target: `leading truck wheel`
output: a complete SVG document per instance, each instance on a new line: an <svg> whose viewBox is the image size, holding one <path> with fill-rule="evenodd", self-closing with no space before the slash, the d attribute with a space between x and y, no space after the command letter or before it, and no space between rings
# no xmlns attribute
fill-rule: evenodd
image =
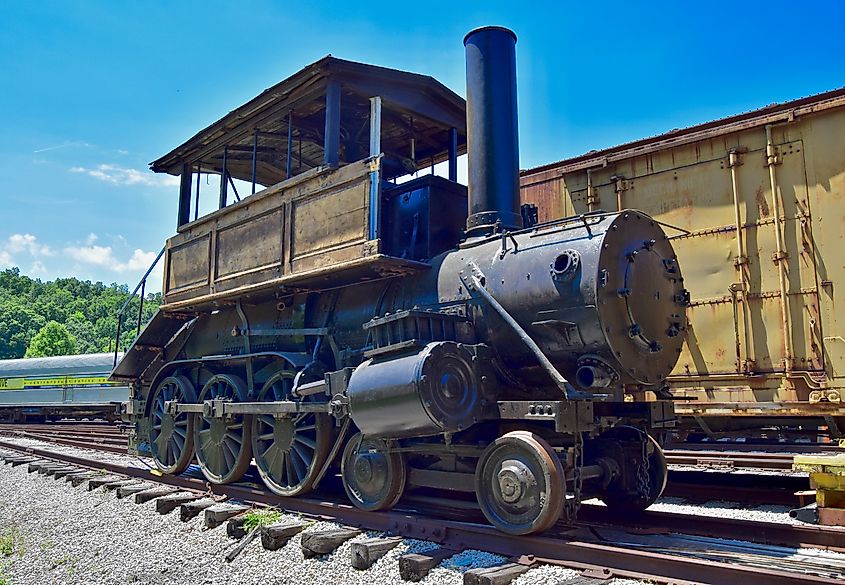
<svg viewBox="0 0 845 585"><path fill-rule="evenodd" d="M161 471L168 474L179 474L187 468L194 454L193 441L194 417L187 413L181 413L175 416L166 411L166 403L172 401L183 403L194 403L196 399L195 389L188 379L182 376L174 375L163 379L156 388L151 398L150 427L150 448L156 467Z"/></svg>
<svg viewBox="0 0 845 585"><path fill-rule="evenodd" d="M404 490L406 479L406 465L402 455L391 451L395 445L395 441L365 437L358 433L350 439L344 450L341 466L341 472L344 488L348 496L355 506L366 511L373 511L391 508L398 502Z"/></svg>
<svg viewBox="0 0 845 585"><path fill-rule="evenodd" d="M194 436L197 458L203 473L212 483L224 484L239 480L248 469L251 459L251 426L243 415L234 415L228 419L200 416L195 423ZM247 394L245 384L238 376L219 374L214 376L204 385L199 398L199 402L216 399L221 399L236 402L245 400Z"/></svg>
<svg viewBox="0 0 845 585"><path fill-rule="evenodd" d="M618 426L602 434L599 439L613 441L634 446L634 449L622 450L621 464L627 466L627 485L619 480L613 480L599 497L608 507L621 513L637 513L643 511L655 502L664 491L668 476L668 466L663 451L655 439L642 430L628 426Z"/></svg>
<svg viewBox="0 0 845 585"><path fill-rule="evenodd" d="M333 435L332 418L326 413L300 413L278 418L271 414L254 415L252 423L252 444L255 461L264 482L274 493L287 497L301 495L310 491L318 474L325 462L329 452ZM293 382L296 372L290 369L285 369L272 376L264 385L258 397L258 401L265 402L296 400L292 394Z"/></svg>
<svg viewBox="0 0 845 585"><path fill-rule="evenodd" d="M565 482L563 468L553 449L544 439L530 432L516 431L505 434L488 446L479 460L475 475L475 483L477 498L483 513L490 523L503 532L515 535L522 535L541 532L550 528L558 521L563 509L565 498Z"/></svg>

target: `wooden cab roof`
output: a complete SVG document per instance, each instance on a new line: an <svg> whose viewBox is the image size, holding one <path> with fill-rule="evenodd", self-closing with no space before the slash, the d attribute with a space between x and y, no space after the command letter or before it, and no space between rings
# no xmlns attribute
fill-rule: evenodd
<svg viewBox="0 0 845 585"><path fill-rule="evenodd" d="M287 152L291 147L292 175L324 165L324 141L327 85L336 79L341 86L340 162L346 164L369 156L369 135L370 97L380 96L382 100L381 149L384 154L383 178L390 179L448 159L449 130L456 128L458 153L466 151L466 101L432 77L339 59L329 55L308 66L232 111L165 155L150 164L152 171L180 175L186 165L193 171L222 173L224 147L226 147L226 168L232 177L248 181L252 179L253 150L256 155L256 178L258 183L269 186L285 179ZM289 118L293 140L288 145Z"/></svg>

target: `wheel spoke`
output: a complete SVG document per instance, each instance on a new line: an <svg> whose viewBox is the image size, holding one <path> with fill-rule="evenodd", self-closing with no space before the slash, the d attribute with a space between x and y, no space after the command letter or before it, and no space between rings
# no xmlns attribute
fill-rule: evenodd
<svg viewBox="0 0 845 585"><path fill-rule="evenodd" d="M223 442L223 446L232 454L233 458L237 456L241 449L241 443L234 438L227 435L224 438Z"/></svg>
<svg viewBox="0 0 845 585"><path fill-rule="evenodd" d="M234 453L228 446L224 440L223 445L217 449L222 453L222 460L225 461L225 467L221 469L221 475L226 471L232 469L235 465L235 460L236 458Z"/></svg>
<svg viewBox="0 0 845 585"><path fill-rule="evenodd" d="M289 483L292 483L292 479L297 475L294 468L292 452L287 452L285 459L285 470L286 468Z"/></svg>
<svg viewBox="0 0 845 585"><path fill-rule="evenodd" d="M294 441L304 444L312 450L316 450L317 446L316 441L300 433L296 433L294 436ZM295 449L298 446L294 444Z"/></svg>
<svg viewBox="0 0 845 585"><path fill-rule="evenodd" d="M297 445L294 444L291 453L292 455L296 454L292 458L294 462L294 466L296 470L298 481L302 481L307 474L309 461L300 451Z"/></svg>
<svg viewBox="0 0 845 585"><path fill-rule="evenodd" d="M277 464L278 471L277 475L279 483L283 485L290 485L290 481L287 472L286 474L287 466L287 453L281 450L278 451L279 454Z"/></svg>

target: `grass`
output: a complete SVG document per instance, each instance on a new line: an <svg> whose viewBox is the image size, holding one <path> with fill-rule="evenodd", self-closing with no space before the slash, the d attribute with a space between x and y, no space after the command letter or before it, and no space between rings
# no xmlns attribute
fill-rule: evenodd
<svg viewBox="0 0 845 585"><path fill-rule="evenodd" d="M52 570L67 563L71 560L69 556L63 556L65 557L58 558L51 561L50 565L50 569Z"/></svg>
<svg viewBox="0 0 845 585"><path fill-rule="evenodd" d="M14 554L20 539L18 528L15 526L11 526L3 531L0 535L0 555L7 557Z"/></svg>
<svg viewBox="0 0 845 585"><path fill-rule="evenodd" d="M282 513L278 510L273 508L265 508L252 510L246 513L244 519L244 529L247 533L259 527L269 525L279 521L282 517Z"/></svg>

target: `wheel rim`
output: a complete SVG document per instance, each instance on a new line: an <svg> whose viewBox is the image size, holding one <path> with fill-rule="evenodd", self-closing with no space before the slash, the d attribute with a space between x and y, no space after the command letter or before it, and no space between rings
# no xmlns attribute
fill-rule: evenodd
<svg viewBox="0 0 845 585"><path fill-rule="evenodd" d="M320 413L304 413L278 419L272 415L256 415L252 417L252 448L256 465L264 482L274 493L284 496L296 496L310 491L319 472L326 460L330 448L333 431L330 416ZM257 400L266 402L292 400L293 381L296 372L292 370L284 370L272 376L264 385Z"/></svg>
<svg viewBox="0 0 845 585"><path fill-rule="evenodd" d="M349 440L344 450L341 468L344 488L348 496L355 506L366 511L373 511L391 508L398 502L404 490L406 478L406 467L404 459L400 453L389 452L395 447L395 442L363 437L359 432Z"/></svg>
<svg viewBox="0 0 845 585"><path fill-rule="evenodd" d="M475 482L478 501L486 518L501 531L511 534L520 535L541 532L551 527L560 518L565 498L565 486L562 466L552 447L543 439L531 433L518 431L501 436L485 450L476 468Z"/></svg>
<svg viewBox="0 0 845 585"><path fill-rule="evenodd" d="M180 413L175 417L165 411L165 402L174 400L183 403L193 403L196 399L195 391L191 382L182 376L170 376L161 381L154 393L152 399L150 438L150 446L154 461L159 470L169 474L178 474L185 470L190 463L193 453L193 417L186 413Z"/></svg>
<svg viewBox="0 0 845 585"><path fill-rule="evenodd" d="M195 443L197 458L204 475L214 483L231 483L241 478L248 468L251 458L251 447L250 443L251 427L242 415L235 415L228 419L219 419L202 416L198 418L195 424ZM200 402L218 398L235 402L245 400L246 390L244 382L236 376L219 374L214 376L205 384L199 397Z"/></svg>

